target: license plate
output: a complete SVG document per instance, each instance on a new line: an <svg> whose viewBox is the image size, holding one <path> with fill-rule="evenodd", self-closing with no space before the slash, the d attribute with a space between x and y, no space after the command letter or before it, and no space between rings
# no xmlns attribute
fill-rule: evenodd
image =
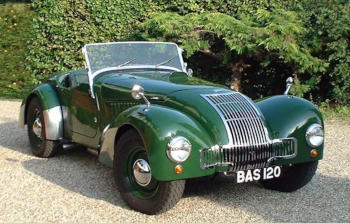
<svg viewBox="0 0 350 223"><path fill-rule="evenodd" d="M270 179L277 178L281 176L281 170L280 166L274 166L272 167L268 167L261 169L254 169L243 171L237 171L236 174L236 179L237 183L243 183L261 180L265 180Z"/></svg>

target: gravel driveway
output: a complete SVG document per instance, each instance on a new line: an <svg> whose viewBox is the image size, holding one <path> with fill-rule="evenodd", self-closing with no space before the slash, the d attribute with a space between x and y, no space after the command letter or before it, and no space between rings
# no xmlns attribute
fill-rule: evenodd
<svg viewBox="0 0 350 223"><path fill-rule="evenodd" d="M83 150L75 150L67 151L51 159L42 159L34 157L30 151L26 131L17 127L17 121L20 102L14 101L0 101L0 222L172 222L322 222L350 222L350 121L326 120L326 147L325 158L321 161L316 175L308 185L294 193L283 193L266 190L255 183L237 185L228 180L193 182L187 184L185 194L176 207L165 213L157 216L148 216L129 209L121 199L119 194L116 190L111 170L98 162L96 157L87 153Z"/></svg>

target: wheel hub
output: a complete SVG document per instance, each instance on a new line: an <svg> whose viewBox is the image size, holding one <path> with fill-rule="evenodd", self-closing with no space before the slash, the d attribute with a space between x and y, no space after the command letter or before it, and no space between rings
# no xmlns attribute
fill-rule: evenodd
<svg viewBox="0 0 350 223"><path fill-rule="evenodd" d="M42 129L42 125L39 117L38 117L34 120L33 127L33 131L35 135L39 138L41 138Z"/></svg>
<svg viewBox="0 0 350 223"><path fill-rule="evenodd" d="M137 184L144 187L148 185L151 181L152 177L151 173L151 169L147 161L143 159L138 159L134 162L133 169L133 173Z"/></svg>

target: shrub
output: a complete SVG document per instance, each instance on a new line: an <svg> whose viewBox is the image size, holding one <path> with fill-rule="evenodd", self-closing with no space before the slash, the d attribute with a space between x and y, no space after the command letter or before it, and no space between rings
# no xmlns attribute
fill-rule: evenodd
<svg viewBox="0 0 350 223"><path fill-rule="evenodd" d="M24 69L26 48L31 35L30 34L31 22L33 15L28 4L20 3L8 3L4 4L0 4L0 28L1 32L0 43L0 97L15 98L24 96L31 88L31 77L28 71Z"/></svg>
<svg viewBox="0 0 350 223"><path fill-rule="evenodd" d="M305 31L295 13L279 9L269 11L260 9L251 15L240 14L238 19L223 13L192 13L182 16L175 13L160 13L145 22L143 28L141 36L148 40L159 40L177 42L182 46L188 57L199 51L203 56L207 56L208 60L213 59L219 63L224 64L229 72L225 74L231 88L240 91L242 90L242 77L250 67L257 69L260 67L265 67L269 64L278 61L294 68L288 72L300 72L298 73L324 71L326 64L314 57L313 58L307 49L297 41ZM299 84L297 88L301 95L309 89Z"/></svg>
<svg viewBox="0 0 350 223"><path fill-rule="evenodd" d="M209 1L193 0L149 0L145 1L135 0L104 1L90 0L33 0L33 10L37 13L33 23L33 37L28 45L29 50L26 56L27 68L33 76L34 83L38 84L59 71L75 68L83 67L81 48L85 43L143 39L174 40L181 44L186 50L189 63L199 76L230 86L232 82L232 67L228 66L230 62L236 64L235 69L241 72L242 91L254 98L283 92L285 78L297 72L296 83L292 93L320 101L328 98L335 102L345 104L350 102L349 21L349 0L304 0L300 1L252 0L248 2L244 0L213 0ZM189 19L209 32L201 32L200 39L195 33L197 28L182 18ZM204 57L202 51L208 49L217 54L220 58ZM182 22L173 31L166 26L180 21ZM175 15L168 17L169 21L156 21L163 15ZM223 46L230 50L214 50ZM176 14L159 14L169 11ZM233 23L232 27L227 26L228 22ZM186 28L191 33L183 33ZM203 23L205 14L207 23ZM210 18L218 20L218 24ZM210 31L216 34L210 36ZM166 37L163 29L167 30Z"/></svg>
<svg viewBox="0 0 350 223"><path fill-rule="evenodd" d="M324 100L328 98L337 103L350 104L350 15L350 2L346 0L312 0L294 1L290 0L285 3L286 7L292 10L296 10L299 16L303 21L309 32L304 35L303 42L309 46L313 55L328 62L329 66L324 73L311 73L312 77L319 79L319 83L312 92L315 96L319 95L320 99Z"/></svg>

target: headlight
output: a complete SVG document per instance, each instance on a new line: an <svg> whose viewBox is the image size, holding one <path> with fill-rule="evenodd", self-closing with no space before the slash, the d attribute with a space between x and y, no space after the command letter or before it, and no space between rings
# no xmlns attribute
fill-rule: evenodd
<svg viewBox="0 0 350 223"><path fill-rule="evenodd" d="M318 124L312 124L307 130L305 135L306 139L307 142L309 146L313 147L317 147L321 145L323 145L322 144L324 140L324 132L322 126Z"/></svg>
<svg viewBox="0 0 350 223"><path fill-rule="evenodd" d="M167 146L167 154L168 158L174 162L178 163L183 162L188 159L189 156L191 152L191 143L185 138L181 136L178 136L171 139Z"/></svg>

